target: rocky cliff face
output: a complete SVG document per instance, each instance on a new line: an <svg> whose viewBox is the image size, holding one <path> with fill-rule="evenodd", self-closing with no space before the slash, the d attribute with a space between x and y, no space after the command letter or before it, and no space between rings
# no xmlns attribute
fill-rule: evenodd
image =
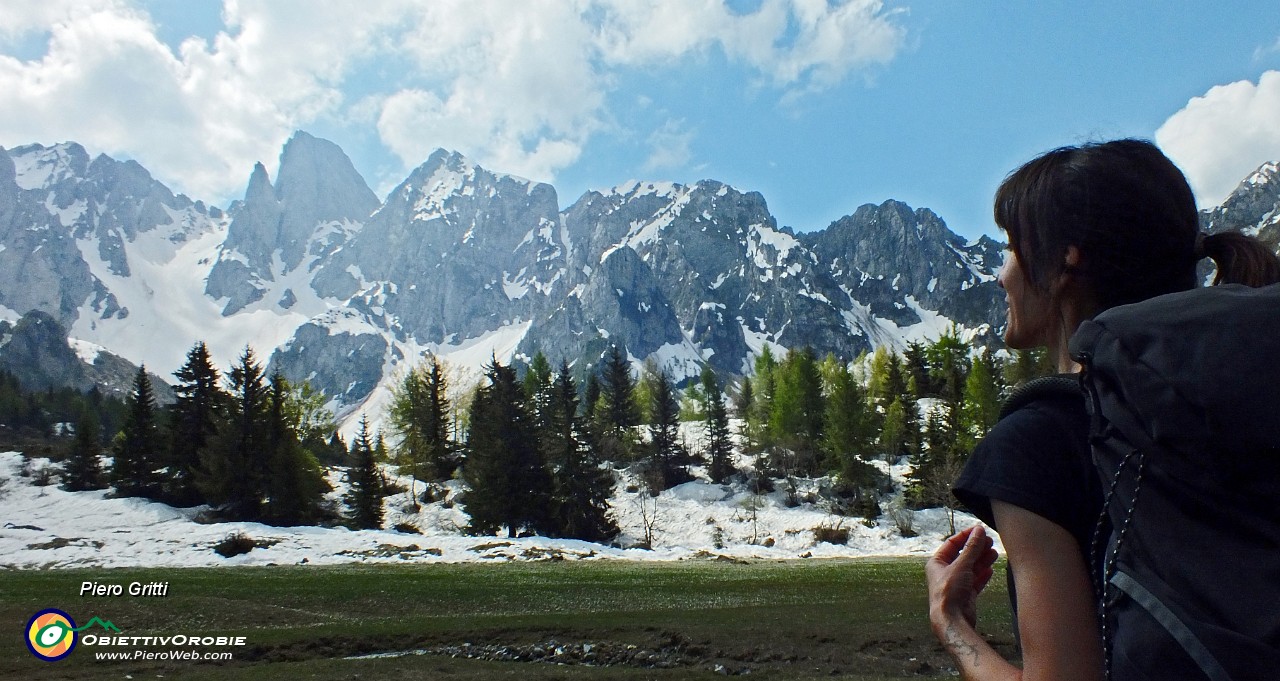
<svg viewBox="0 0 1280 681"><path fill-rule="evenodd" d="M123 398L131 392L139 367L105 350L80 341L73 347L64 328L48 313L33 310L15 323L0 321L0 369L16 377L25 390L38 391L55 388L70 387L84 391L97 387L102 393ZM173 402L175 397L171 388L161 377L149 373L157 403L164 404Z"/></svg>
<svg viewBox="0 0 1280 681"><path fill-rule="evenodd" d="M1242 231L1256 236L1280 252L1280 162L1266 163L1244 180L1222 205L1214 209L1202 212L1201 219L1202 229L1211 233L1221 231Z"/></svg>
<svg viewBox="0 0 1280 681"><path fill-rule="evenodd" d="M310 380L345 414L362 405L374 418L389 385L430 351L457 365L478 368L492 358L515 362L539 352L585 371L616 343L636 362L653 360L679 380L693 378L707 364L724 374L745 373L765 345L778 352L805 346L848 359L877 346L933 338L954 326L965 336L996 344L1004 319L1004 297L995 284L1001 245L985 237L968 244L931 211L892 201L861 207L823 230L798 234L778 228L762 196L709 180L690 185L642 182L587 193L562 212L554 187L483 169L459 154L438 150L380 203L337 146L299 132L285 145L274 184L261 164L252 172L244 199L224 212L168 191L135 163L90 156L77 144L0 150L0 314L11 338L22 315L37 309L72 336L168 375L195 341L206 340L220 365L226 366L248 345L293 381ZM1209 229L1243 228L1275 241L1280 235L1280 184L1274 163L1260 169L1221 207L1203 215ZM23 361L70 366L59 347ZM37 334L26 344L57 341Z"/></svg>
<svg viewBox="0 0 1280 681"><path fill-rule="evenodd" d="M343 151L333 144L299 131L287 142L281 156L278 181L273 186L262 163L257 164L251 174L244 200L229 210L232 218L204 291L214 299L226 299L223 316L232 315L261 300L273 289L272 284L285 279L307 261L312 263L339 248L348 230L364 222L380 203ZM271 302L287 309L297 300L297 293L287 287Z"/></svg>

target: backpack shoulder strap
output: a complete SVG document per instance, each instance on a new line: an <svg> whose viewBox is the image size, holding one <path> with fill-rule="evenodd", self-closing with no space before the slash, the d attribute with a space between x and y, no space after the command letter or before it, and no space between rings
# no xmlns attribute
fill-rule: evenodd
<svg viewBox="0 0 1280 681"><path fill-rule="evenodd" d="M1072 374L1059 374L1035 378L1020 384L1014 389L1002 405L998 418L1002 419L1021 408L1040 399L1068 397L1083 399L1085 394L1082 388L1079 376Z"/></svg>

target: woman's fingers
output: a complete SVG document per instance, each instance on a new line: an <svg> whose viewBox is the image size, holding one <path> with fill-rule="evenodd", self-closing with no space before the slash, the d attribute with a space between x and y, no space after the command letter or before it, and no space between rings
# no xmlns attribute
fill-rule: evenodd
<svg viewBox="0 0 1280 681"><path fill-rule="evenodd" d="M957 559L966 547L975 530L981 526L973 526L957 533L948 538L943 542L935 553L934 558L944 564L950 564L957 560Z"/></svg>

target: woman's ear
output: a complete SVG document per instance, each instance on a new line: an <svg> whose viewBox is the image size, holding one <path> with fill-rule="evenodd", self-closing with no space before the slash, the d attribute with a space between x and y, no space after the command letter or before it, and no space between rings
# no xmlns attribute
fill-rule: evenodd
<svg viewBox="0 0 1280 681"><path fill-rule="evenodd" d="M1052 285L1051 289L1056 296L1072 286L1079 283L1078 277L1083 259L1079 248L1074 245L1069 245L1066 250L1062 268Z"/></svg>
<svg viewBox="0 0 1280 681"><path fill-rule="evenodd" d="M1064 272L1074 272L1078 270L1082 262L1082 258L1080 250L1076 245L1069 245L1066 251Z"/></svg>

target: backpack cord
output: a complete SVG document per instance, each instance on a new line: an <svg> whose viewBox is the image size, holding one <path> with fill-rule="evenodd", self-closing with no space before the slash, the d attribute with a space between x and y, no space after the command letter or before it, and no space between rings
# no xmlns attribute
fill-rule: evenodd
<svg viewBox="0 0 1280 681"><path fill-rule="evenodd" d="M1117 559L1138 503L1142 482L1146 454L1139 449L1133 449L1123 457L1114 475L1095 528L1091 551L1091 560L1096 565L1100 563L1101 540L1108 515L1108 509L1117 491L1121 475L1137 455L1135 482L1132 500L1126 510L1125 516L1117 533L1114 548L1107 557L1101 578L1101 584L1097 584L1098 576L1094 570L1090 568L1090 573L1095 581L1094 587L1101 597L1101 623L1104 648L1104 666L1105 678L1109 681L1111 676L1112 640L1108 622L1111 582L1116 572Z"/></svg>

